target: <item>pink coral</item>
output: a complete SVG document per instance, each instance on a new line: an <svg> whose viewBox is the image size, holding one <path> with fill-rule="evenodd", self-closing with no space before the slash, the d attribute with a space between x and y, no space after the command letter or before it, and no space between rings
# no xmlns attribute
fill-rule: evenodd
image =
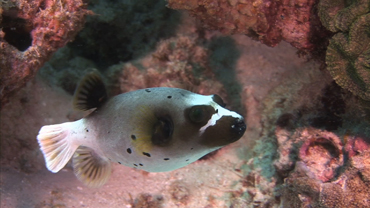
<svg viewBox="0 0 370 208"><path fill-rule="evenodd" d="M277 128L276 133L279 143L279 147L280 159L275 162L275 167L281 171L290 171L286 175L280 190L281 206L288 207L370 207L370 202L369 198L370 192L368 188L370 184L370 142L364 137L344 135L345 146L340 137L331 132L310 128L306 128L298 129L292 134L281 128ZM294 162L292 155L295 147L299 148L298 156L299 160ZM292 171L284 167L295 163ZM345 155L349 155L348 160L344 160Z"/></svg>
<svg viewBox="0 0 370 208"><path fill-rule="evenodd" d="M73 39L76 34L83 26L85 17L90 12L85 9L85 5L82 0L67 0L63 1L47 0L22 0L12 6L4 7L5 9L1 10L3 18L0 19L3 29L0 33L0 68L2 69L0 73L0 97L2 105L6 103L9 97L22 87L34 76L37 71L50 57L55 51ZM21 31L22 35L27 36L31 39L29 44L19 46L15 45L20 43L24 40L13 33L14 30Z"/></svg>
<svg viewBox="0 0 370 208"><path fill-rule="evenodd" d="M345 146L345 149L347 153L349 158L350 158L361 153L365 151L370 150L370 139L365 137L357 136L345 135L344 137L347 142Z"/></svg>
<svg viewBox="0 0 370 208"><path fill-rule="evenodd" d="M305 141L301 147L299 153L299 158L304 162L308 169L314 176L316 178L324 182L330 181L335 175L336 177L337 169L343 165L343 145L339 137L334 134L330 132L323 131L310 135Z"/></svg>

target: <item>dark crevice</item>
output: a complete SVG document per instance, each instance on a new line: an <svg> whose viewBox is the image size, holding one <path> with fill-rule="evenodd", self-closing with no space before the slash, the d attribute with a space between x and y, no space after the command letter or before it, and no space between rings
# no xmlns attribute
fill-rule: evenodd
<svg viewBox="0 0 370 208"><path fill-rule="evenodd" d="M16 10L12 10L10 11L4 11L2 15L2 22L0 23L0 27L5 34L4 39L11 45L15 47L20 51L24 51L28 49L32 44L32 38L30 33L32 30L32 25L24 19L20 18L16 16L17 14Z"/></svg>

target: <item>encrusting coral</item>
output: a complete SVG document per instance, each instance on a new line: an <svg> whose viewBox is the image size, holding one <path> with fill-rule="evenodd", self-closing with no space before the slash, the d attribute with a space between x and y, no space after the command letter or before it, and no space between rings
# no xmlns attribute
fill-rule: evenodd
<svg viewBox="0 0 370 208"><path fill-rule="evenodd" d="M370 139L365 137L345 135L346 145L342 143L340 138L333 133L316 129L308 128L299 129L289 138L294 140L295 145L299 145L302 139L307 141L301 147L299 154L300 161L296 162L294 170L290 172L279 192L281 199L281 206L286 207L346 207L350 208L359 207L369 207L370 185L370 171L369 167L370 163ZM348 158L345 165L343 159L344 154ZM315 141L310 139L312 136L317 138ZM320 166L327 166L329 167L315 168ZM321 141L315 142L321 138ZM277 131L283 131L282 129Z"/></svg>
<svg viewBox="0 0 370 208"><path fill-rule="evenodd" d="M113 92L113 94L121 93L149 87L175 87L190 90L202 94L217 94L226 99L226 93L221 83L215 80L215 76L208 66L208 59L209 53L207 49L199 43L198 38L193 36L180 35L180 36L161 41L154 52L143 58L121 65L113 66L107 73L111 80L117 80L117 70L120 74L118 82L119 88L118 92Z"/></svg>
<svg viewBox="0 0 370 208"><path fill-rule="evenodd" d="M268 1L245 0L194 0L190 1L168 0L168 6L173 9L187 10L192 15L199 19L206 28L218 30L225 34L243 34L257 39L269 46L275 46L282 40L284 40L300 50L306 52L313 52L326 46L325 41L329 34L322 25L316 13L317 0L287 1L289 0L280 1L266 0Z"/></svg>
<svg viewBox="0 0 370 208"><path fill-rule="evenodd" d="M370 1L368 0L345 1L329 0L322 0L319 5L319 15L324 25L332 32L337 32L332 38L326 52L326 60L327 68L337 84L363 99L363 100L370 101Z"/></svg>
<svg viewBox="0 0 370 208"><path fill-rule="evenodd" d="M14 0L10 1L1 1L0 16L1 14L0 25L1 29L0 32L0 97L2 107L6 103L11 95L24 86L26 82L33 78L38 69L45 63L56 50L72 40L78 31L82 28L86 15L90 13L85 7L83 0Z"/></svg>

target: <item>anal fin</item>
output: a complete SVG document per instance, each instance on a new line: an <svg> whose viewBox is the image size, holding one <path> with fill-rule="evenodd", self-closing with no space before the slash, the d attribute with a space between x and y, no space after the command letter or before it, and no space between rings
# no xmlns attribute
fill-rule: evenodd
<svg viewBox="0 0 370 208"><path fill-rule="evenodd" d="M90 187L99 187L105 184L108 180L110 176L111 172L111 165L110 161L105 158L103 158L98 155L91 149L87 147L80 146L76 151L73 157L73 164L74 172L78 179L86 185Z"/></svg>

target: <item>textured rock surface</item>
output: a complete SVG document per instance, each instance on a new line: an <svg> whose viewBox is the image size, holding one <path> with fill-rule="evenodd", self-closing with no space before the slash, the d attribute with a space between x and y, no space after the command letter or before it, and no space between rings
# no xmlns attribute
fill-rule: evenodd
<svg viewBox="0 0 370 208"><path fill-rule="evenodd" d="M194 0L190 1L168 0L168 6L173 9L187 10L194 16L201 21L204 26L208 29L218 30L225 34L245 34L256 39L269 46L275 46L283 39L300 50L306 52L312 52L326 46L325 42L325 38L329 35L321 24L316 11L317 0L288 1L288 0L279 1L233 0Z"/></svg>
<svg viewBox="0 0 370 208"><path fill-rule="evenodd" d="M9 97L22 87L34 76L37 71L50 57L57 49L64 46L68 42L72 40L78 31L82 28L85 17L89 12L84 9L85 5L82 0L69 0L65 1L43 0L20 0L16 1L1 1L2 7L0 10L1 15L0 24L1 29L0 34L0 94L1 106L8 101Z"/></svg>
<svg viewBox="0 0 370 208"><path fill-rule="evenodd" d="M52 85L56 85L61 87L72 95L77 84L86 71L91 68L96 68L104 74L106 70L114 65L140 58L153 51L160 40L168 38L175 34L177 26L180 22L180 13L165 7L165 2L161 0L128 1L120 0L112 1L100 0L89 0L88 9L95 13L86 18L86 23L81 31L76 35L75 40L62 49L57 51L53 57L40 70L42 77ZM55 77L51 80L49 77Z"/></svg>
<svg viewBox="0 0 370 208"><path fill-rule="evenodd" d="M370 207L370 188L369 190L370 182L368 177L369 172L369 168L370 149L368 148L355 156L351 157L347 163L346 168L340 172L340 175L330 182L323 182L320 180L311 176L310 169L309 167L302 163L297 163L294 171L290 173L289 177L285 179L285 183L281 192L281 205L285 207L305 207L309 206L316 207L346 207L350 208L363 207Z"/></svg>
<svg viewBox="0 0 370 208"><path fill-rule="evenodd" d="M179 37L168 39L159 43L156 51L145 58L128 63L125 64L118 72L122 74L119 79L120 92L124 92L151 87L173 87L191 90L191 91L202 94L218 94L226 99L227 96L222 84L216 80L214 74L209 67L208 59L209 53L207 49L201 44L196 44L199 42L196 37L180 36ZM116 77L113 69L113 72L111 80Z"/></svg>
<svg viewBox="0 0 370 208"><path fill-rule="evenodd" d="M319 5L319 15L324 25L333 32L338 32L332 38L326 52L326 60L327 68L334 79L340 86L350 91L354 94L367 101L370 101L370 1L366 0L346 1L322 0Z"/></svg>

